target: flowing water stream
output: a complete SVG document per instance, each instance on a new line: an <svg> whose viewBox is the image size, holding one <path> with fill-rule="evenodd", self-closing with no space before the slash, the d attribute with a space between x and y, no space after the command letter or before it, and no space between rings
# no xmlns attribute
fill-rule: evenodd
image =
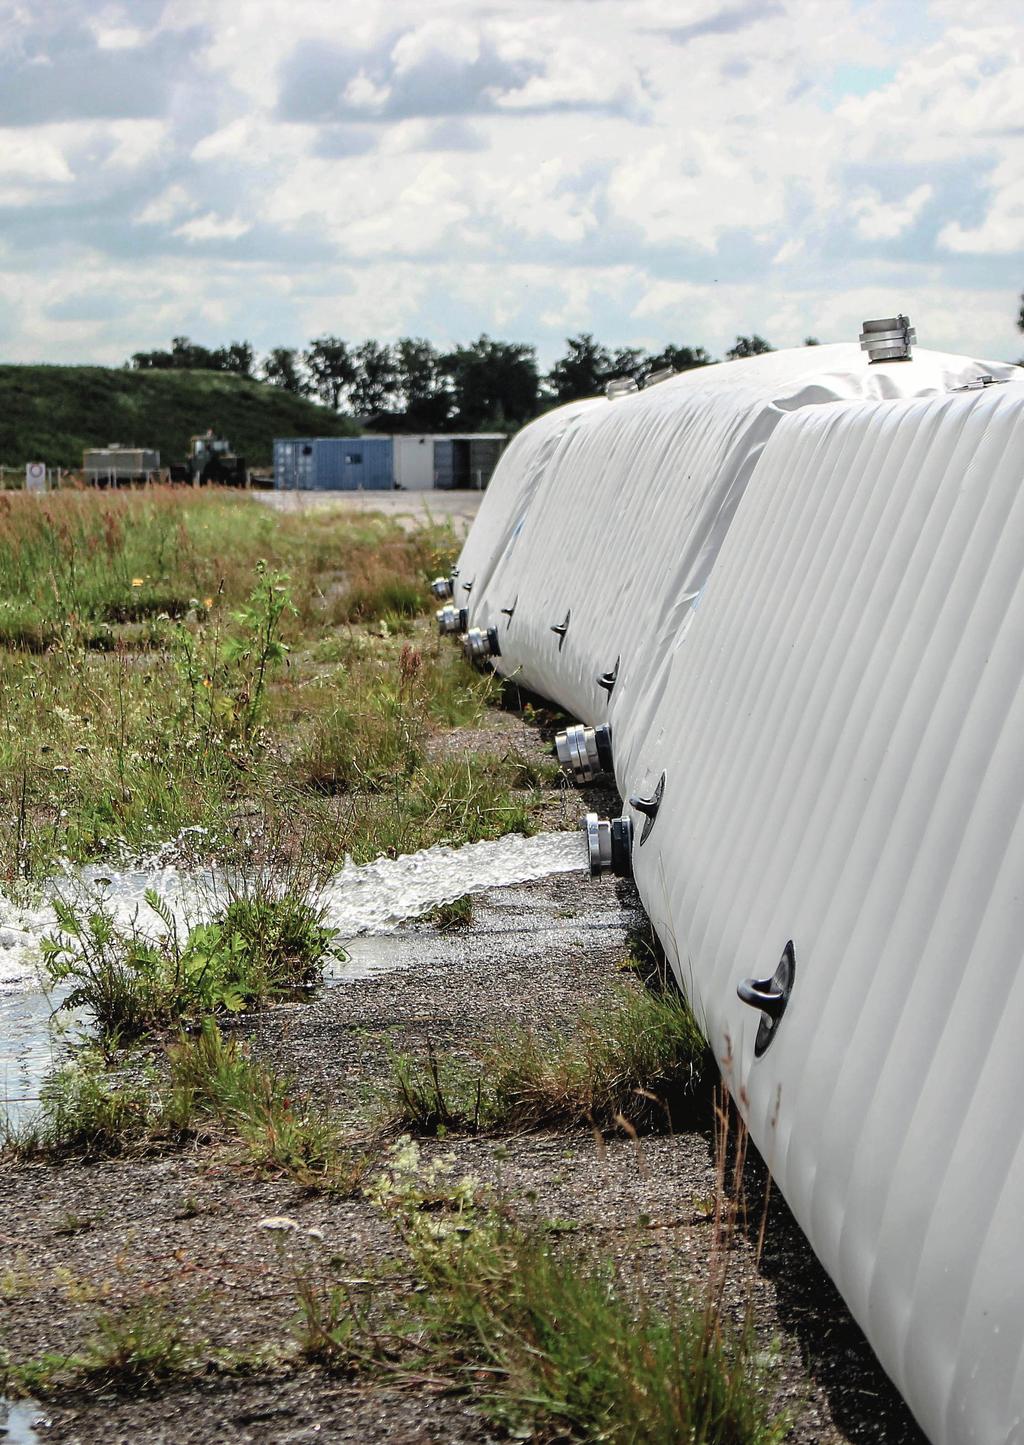
<svg viewBox="0 0 1024 1445"><path fill-rule="evenodd" d="M95 865L66 871L46 883L31 903L16 904L0 894L0 1113L13 1119L33 1112L41 1079L53 1064L61 1034L51 1020L51 1003L41 989L40 940L57 927L55 899L79 905L100 902L126 927L135 921L154 936L165 927L144 899L148 890L156 891L182 933L220 910L230 894L229 879L212 866L182 869L157 857L118 870ZM588 866L587 844L583 832L555 832L526 837L516 834L460 847L437 846L395 859L379 858L363 866L348 862L318 894L327 925L337 930L340 944L366 934L382 934L436 906L485 889L525 882L562 872L585 871ZM335 983L381 971L352 959L352 966L333 961L327 974Z"/></svg>

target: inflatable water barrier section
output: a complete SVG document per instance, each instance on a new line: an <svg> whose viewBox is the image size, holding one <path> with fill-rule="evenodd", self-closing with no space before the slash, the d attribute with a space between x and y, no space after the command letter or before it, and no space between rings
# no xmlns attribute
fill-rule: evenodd
<svg viewBox="0 0 1024 1445"><path fill-rule="evenodd" d="M628 808L611 824L589 817L594 870L631 868L645 906L775 1181L890 1375L935 1445L1024 1443L1024 1108L1024 370L916 348L906 317L866 324L861 342L793 350L708 367L551 411L516 436L498 466L452 577L438 580L441 628L463 636L468 653L574 713L581 722L559 738L559 751L582 778L610 768Z"/></svg>

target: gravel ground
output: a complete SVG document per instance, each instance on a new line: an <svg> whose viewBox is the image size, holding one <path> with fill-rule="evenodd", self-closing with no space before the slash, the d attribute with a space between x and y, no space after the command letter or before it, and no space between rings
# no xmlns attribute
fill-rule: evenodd
<svg viewBox="0 0 1024 1445"><path fill-rule="evenodd" d="M297 1277L360 1279L391 1263L393 1288L402 1291L402 1251L389 1225L367 1201L310 1197L289 1183L255 1179L209 1148L196 1147L181 1153L89 1165L0 1168L0 1346L16 1359L81 1347L97 1311L145 1299L163 1302L200 1341L207 1367L193 1380L149 1393L65 1396L42 1407L34 1438L65 1442L348 1442L481 1442L495 1438L464 1398L429 1380L410 1387L340 1381L291 1359ZM302 1086L360 1116L372 1084L386 1074L388 1049L463 1049L515 1022L571 1029L581 1007L639 981L618 968L642 912L631 884L565 875L479 895L470 927L448 935L425 923L356 946L357 960L384 970L371 977L335 982L308 1003L272 1010L252 1022L253 1050L296 1076ZM423 1143L426 1158L443 1151L463 1171L497 1187L514 1209L577 1226L572 1237L614 1258L633 1287L666 1301L706 1280L712 1236L707 1209L715 1178L710 1129L674 1135L599 1139L586 1130ZM749 1303L765 1346L778 1341L773 1376L774 1401L795 1411L794 1445L848 1441L902 1445L923 1439L780 1200L771 1206L764 1254L758 1262L754 1240L743 1233L734 1246L725 1298L727 1310L739 1319ZM494 748L540 741L508 714L494 714L482 728L447 745ZM583 811L582 797L569 788L550 798L551 825ZM266 1361L242 1374L227 1368L225 1352ZM607 811L615 797L588 790L585 806ZM285 1215L297 1226L282 1233L260 1222ZM762 1197L756 1162L748 1172L752 1198Z"/></svg>

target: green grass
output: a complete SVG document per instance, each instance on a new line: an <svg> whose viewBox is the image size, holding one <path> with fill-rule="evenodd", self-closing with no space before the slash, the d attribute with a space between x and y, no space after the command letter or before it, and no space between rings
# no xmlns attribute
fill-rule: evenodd
<svg viewBox="0 0 1024 1445"><path fill-rule="evenodd" d="M408 613L414 590L419 598L414 611L427 612L432 605L426 587L432 569L445 565L454 548L452 535L437 527L410 534L382 517L317 514L315 527L304 514L278 514L247 494L158 487L141 492L64 491L41 498L13 492L0 494L0 638L16 646L15 632L34 628L47 643L80 644L119 622L186 617L215 622L226 607L241 605L251 590L256 562L263 558L271 568L288 572L296 611L288 641L314 626L322 633L325 623L372 621L394 611L398 592Z"/></svg>
<svg viewBox="0 0 1024 1445"><path fill-rule="evenodd" d="M285 1175L309 1190L350 1193L361 1183L364 1159L344 1141L337 1120L324 1108L301 1095L292 1082L255 1061L233 1041L225 1041L215 1026L207 1022L199 1033L176 1044L170 1051L170 1088L164 1102L164 1123L184 1131L199 1132L204 1122L242 1145L246 1162L265 1173Z"/></svg>
<svg viewBox="0 0 1024 1445"><path fill-rule="evenodd" d="M383 1118L391 1125L429 1134L454 1130L482 1131L581 1125L627 1129L680 1127L707 1101L707 1087L716 1074L706 1043L685 999L671 988L660 993L623 986L605 1003L585 1009L571 1030L517 1029L479 1045L475 1062L451 1055L438 1055L429 1047L426 1056L393 1055L390 1078L380 1105Z"/></svg>
<svg viewBox="0 0 1024 1445"><path fill-rule="evenodd" d="M250 465L269 466L275 436L351 436L356 430L351 420L307 400L261 382L227 374L196 371L139 372L94 366L0 365L0 459L6 465L22 467L29 460L41 460L52 466L81 467L83 450L116 442L159 450L163 466L185 459L190 436L212 429L227 438Z"/></svg>
<svg viewBox="0 0 1024 1445"><path fill-rule="evenodd" d="M580 1250L567 1231L516 1220L472 1179L454 1181L442 1161L422 1168L416 1149L400 1143L374 1194L403 1239L413 1286L391 1305L385 1278L369 1293L301 1281L297 1335L303 1355L343 1375L385 1374L392 1379L446 1378L512 1438L640 1445L692 1442L696 1445L774 1445L784 1439L791 1421L771 1408L770 1360L758 1343L749 1315L735 1327L724 1321L717 1276L695 1296L671 1280L657 1302L624 1281L612 1260Z"/></svg>
<svg viewBox="0 0 1024 1445"><path fill-rule="evenodd" d="M424 915L424 920L431 923L442 932L449 932L468 927L472 923L474 914L474 900L472 895L467 894L454 900L437 905Z"/></svg>
<svg viewBox="0 0 1024 1445"><path fill-rule="evenodd" d="M361 1151L347 1141L339 1121L329 1109L306 1096L290 1080L252 1058L247 1049L224 1037L209 1018L199 1030L170 1044L162 1063L121 1055L114 1066L97 1048L84 1048L45 1080L38 1117L16 1127L0 1121L0 1158L21 1163L73 1158L91 1161L168 1149L196 1139L224 1150L228 1158L263 1175L287 1177L309 1191L351 1194L361 1183L366 1163Z"/></svg>
<svg viewBox="0 0 1024 1445"><path fill-rule="evenodd" d="M62 857L74 862L147 851L191 826L207 829L205 847L227 861L243 862L273 816L283 856L302 846L327 864L446 841L457 842L527 827L549 775L519 760L444 760L431 744L439 729L476 722L495 686L438 639L430 623L429 577L449 566L455 541L443 528L408 534L380 517L276 516L246 496L158 490L145 494L0 495L0 883L46 876Z"/></svg>
<svg viewBox="0 0 1024 1445"><path fill-rule="evenodd" d="M83 1048L67 1063L50 1074L42 1085L39 1116L16 1128L0 1118L0 1156L24 1159L75 1157L87 1160L116 1157L144 1144L158 1128L159 1106L150 1070L145 1069L133 1076L126 1070L110 1071L107 1061L97 1049Z"/></svg>
<svg viewBox="0 0 1024 1445"><path fill-rule="evenodd" d="M49 1352L31 1360L8 1366L0 1372L6 1391L15 1396L51 1397L67 1390L139 1392L195 1374L199 1370L202 1344L194 1339L168 1305L160 1299L144 1299L121 1311L102 1311L93 1319L92 1332L81 1350L67 1355Z"/></svg>

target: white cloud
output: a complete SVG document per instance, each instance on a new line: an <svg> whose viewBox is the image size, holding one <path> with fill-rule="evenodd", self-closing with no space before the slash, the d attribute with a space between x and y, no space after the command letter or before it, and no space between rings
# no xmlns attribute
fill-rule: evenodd
<svg viewBox="0 0 1024 1445"><path fill-rule="evenodd" d="M72 181L73 173L58 141L39 132L7 132L0 144L0 177L6 179L15 177L41 185L61 184Z"/></svg>
<svg viewBox="0 0 1024 1445"><path fill-rule="evenodd" d="M100 49L112 50L133 49L137 48L143 44L145 38L143 32L131 27L120 26L107 29L97 29L96 33L97 43Z"/></svg>
<svg viewBox="0 0 1024 1445"><path fill-rule="evenodd" d="M252 118L243 115L223 127L204 136L192 147L191 158L196 161L203 162L231 157L243 157L247 152L251 153L256 141L255 128Z"/></svg>
<svg viewBox="0 0 1024 1445"><path fill-rule="evenodd" d="M787 238L771 258L771 264L780 266L788 264L797 259L804 253L805 243L802 237L795 236Z"/></svg>
<svg viewBox="0 0 1024 1445"><path fill-rule="evenodd" d="M136 219L141 224L161 224L169 222L195 208L195 201L182 184L176 184L169 187L140 211Z"/></svg>
<svg viewBox="0 0 1024 1445"><path fill-rule="evenodd" d="M136 170L157 159L166 143L170 128L164 120L135 120L131 121L117 121L95 128L97 136L111 143L112 147L104 165L110 169Z"/></svg>
<svg viewBox="0 0 1024 1445"><path fill-rule="evenodd" d="M361 73L353 78L344 89L343 94L345 101L351 106L372 114L382 109L389 98L390 91L387 86L376 84L367 74Z"/></svg>
<svg viewBox="0 0 1024 1445"><path fill-rule="evenodd" d="M958 221L947 224L939 233L939 245L955 254L1019 255L1024 247L1024 161L1016 154L999 163L991 174L990 201L983 218L977 226L965 227Z"/></svg>
<svg viewBox="0 0 1024 1445"><path fill-rule="evenodd" d="M1014 25L952 26L935 42L907 56L892 82L865 96L848 98L836 109L851 159L943 163L958 155L984 156L1004 147L1024 123L1021 98L1024 81L1024 14Z"/></svg>
<svg viewBox="0 0 1024 1445"><path fill-rule="evenodd" d="M877 191L870 191L854 198L851 205L852 212L857 217L856 231L867 240L882 240L895 239L911 226L934 193L933 186L926 183L917 187L902 200L883 199Z"/></svg>
<svg viewBox="0 0 1024 1445"><path fill-rule="evenodd" d="M800 0L799 6L749 0L564 0L364 0L352 7L321 0L62 0L61 7L19 5L0 65L10 124L0 130L0 206L5 207L0 275L10 354L126 353L188 329L210 343L248 334L263 347L330 327L352 337L417 332L450 341L500 327L550 353L568 330L589 329L609 344L699 343L720 351L739 332L759 331L781 346L809 334L855 336L863 316L913 308L923 342L1016 356L1016 263L1024 230L1024 11L997 0ZM96 56L114 100L122 77L133 110L92 110L68 120L68 86L53 69L66 33L78 76ZM97 295L114 275L124 302L94 331L72 316L85 275ZM24 297L29 291L64 309L58 322Z"/></svg>
<svg viewBox="0 0 1024 1445"><path fill-rule="evenodd" d="M211 211L178 225L173 234L182 237L189 241L218 240L236 240L251 230L251 223L236 217L221 217Z"/></svg>
<svg viewBox="0 0 1024 1445"><path fill-rule="evenodd" d="M474 63L480 56L480 39L478 27L450 17L433 18L404 33L397 41L391 53L396 73L402 75L436 57L468 65Z"/></svg>

